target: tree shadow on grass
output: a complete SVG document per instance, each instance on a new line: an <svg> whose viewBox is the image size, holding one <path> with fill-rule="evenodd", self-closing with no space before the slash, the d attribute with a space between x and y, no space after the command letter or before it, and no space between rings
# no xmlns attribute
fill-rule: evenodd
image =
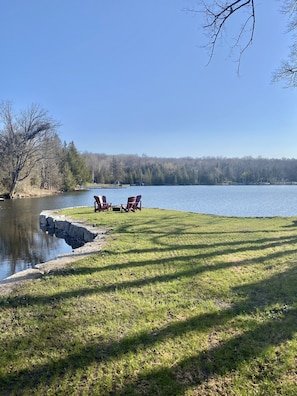
<svg viewBox="0 0 297 396"><path fill-rule="evenodd" d="M207 383L211 379L230 374L236 370L241 364L252 360L264 353L266 349L272 346L277 346L290 339L295 332L297 310L291 310L282 323L270 321L257 326L256 328L220 344L212 348L203 350L197 354L182 360L172 366L163 367L159 367L146 373L140 373L134 381L129 381L120 389L115 393L118 395L125 395L142 394L136 390L147 389L147 394L151 395L156 394L165 396L170 394L179 395L184 395L186 390L193 387L197 387ZM267 373L263 372L258 378L259 381L264 380ZM274 377L274 381L278 381L281 377L282 370L280 369L280 378ZM230 393L226 389L226 395Z"/></svg>
<svg viewBox="0 0 297 396"><path fill-rule="evenodd" d="M296 241L296 236L288 238L269 238L256 241L248 249L245 245L246 242L242 242L243 246L239 245L235 242L236 247L223 250L215 250L209 253L202 253L191 255L182 255L174 257L174 261L179 263L175 269L171 268L169 273L157 275L149 277L117 282L116 281L106 285L102 285L96 278L90 280L88 286L84 288L73 289L55 294L42 296L30 296L24 294L17 298L6 297L0 300L0 308L9 309L13 306L24 306L38 304L46 304L52 301L61 301L68 298L72 298L101 293L111 293L122 290L132 288L139 288L160 283L164 283L183 278L191 278L204 273L225 270L229 268L248 266L260 262L264 264L282 257L286 255L295 254L296 249L274 251L259 258L238 260L236 262L223 259L219 262L212 265L206 261L214 257L256 250L262 250L279 246L286 242L290 248ZM54 272L48 274L48 276L61 277L79 275L90 275L102 272L124 270L145 267L161 267L172 263L172 257L166 257L158 259L152 259L114 264L97 267L87 267L84 265L81 267L73 267ZM228 245L219 243L217 247L221 248ZM202 250L199 244L197 251ZM190 244L186 249L190 248Z"/></svg>
<svg viewBox="0 0 297 396"><path fill-rule="evenodd" d="M99 339L88 344L76 345L61 357L43 364L37 364L25 370L7 372L1 379L6 393L27 387L37 388L40 384L63 381L66 375L70 378L76 376L78 371L86 370L89 365L105 363L122 358L129 353L136 355L149 348L161 349L164 341L178 337L186 337L189 332L212 332L219 326L232 326L232 322L241 314L250 315L249 319L251 323L247 331L198 352L194 344L192 356L173 362L171 366L157 368L140 372L132 378L122 379L122 385L115 383L114 394L123 395L143 394L141 390L146 389L146 394L173 395L182 395L188 388L206 383L211 378L231 373L243 363L252 360L263 353L270 346L275 346L291 339L297 328L296 317L296 294L291 284L296 284L296 268L287 271L265 280L235 288L234 293L242 301L229 308L218 312L194 316L182 321L171 321L168 325L150 332L145 332L132 336L127 336L118 341L103 342ZM276 247L284 242L288 244L288 250L272 252L260 260L265 263L288 254L295 254L295 249L290 245L296 242L295 236L280 238L265 238L260 241L235 242L230 249L230 243L218 243L215 247L216 251L206 254L174 257L183 262L182 269L168 274L95 286L91 283L89 287L66 291L55 295L41 296L29 296L23 295L15 299L2 299L1 308L10 308L36 304L52 304L54 309L62 299L86 296L95 293L112 293L116 290L142 287L162 282L167 282L185 277L191 278L206 271L215 271L252 264L253 260L240 260L236 263L223 260L219 263L212 266L208 265L186 266L187 260L199 260L223 254L236 253L247 250L245 243L253 243L248 250L260 250L263 243L265 248ZM115 270L139 266L163 265L170 262L171 257L156 260L144 260L138 263L115 264L98 268L79 268L75 273L88 275L93 272ZM19 343L30 345L33 336L43 336L36 330L25 336L17 336L12 340L7 340L7 350L18 350ZM50 338L44 342L47 347L57 348L56 343L63 328L56 329L53 320ZM263 314L263 322L255 324L253 317L259 309ZM65 317L63 324L66 328L70 325ZM62 275L74 275L72 269ZM274 312L270 312L272 304L276 305ZM286 310L278 311L282 306L288 306ZM189 244L186 249L193 248Z"/></svg>
<svg viewBox="0 0 297 396"><path fill-rule="evenodd" d="M76 376L78 370L86 370L90 364L99 364L123 358L129 353L136 355L149 348L163 349L162 343L169 339L184 337L191 332L210 333L220 326L228 326L232 329L236 319L240 315L248 315L249 324L245 332L236 332L226 340L199 351L193 346L192 356L184 358L165 367L160 366L150 370L144 370L131 378L122 379L118 384L115 378L114 392L107 394L124 395L143 394L141 390L145 389L147 395L183 395L188 388L200 386L212 378L227 375L238 369L242 363L252 361L264 353L271 346L277 346L291 339L296 332L297 324L296 294L294 286L297 278L296 267L292 269L262 281L234 288L234 292L241 297L240 302L225 310L194 316L181 321L173 321L165 326L150 332L143 332L114 341L103 342L99 340L85 345L77 345L65 356L43 364L36 365L29 369L18 371L12 371L2 376L1 380L6 393L13 390L20 389L31 387L32 391L41 384L59 381ZM52 340L48 340L49 344L56 342L57 332L53 323ZM254 320L254 316L259 314L259 310L263 316L263 321ZM277 311L277 315L267 315L273 311ZM29 333L27 343L33 335ZM283 371L279 366L279 376ZM12 343L7 349L14 348ZM279 309L286 305L286 309Z"/></svg>
<svg viewBox="0 0 297 396"><path fill-rule="evenodd" d="M171 367L158 367L146 373L141 373L132 381L128 381L121 389L116 392L117 395L140 394L134 390L147 388L147 394L168 395L166 394L183 395L188 388L205 384L212 378L230 374L237 369L243 363L250 362L264 354L267 349L280 345L290 340L296 333L297 323L296 294L293 289L296 282L296 268L261 282L238 287L233 291L247 298L242 303L236 304L230 309L214 314L204 316L198 316L178 324L178 329L170 325L164 331L174 337L196 329L210 331L214 328L233 322L237 315L244 314L250 316L251 326L247 331L215 346L201 351L197 355L193 346L193 356L180 360ZM265 376L271 374L268 367L260 367L259 374L255 373L259 381L265 381ZM273 373L275 382L280 381L280 387L282 387L281 377L284 372L280 362L277 368L279 372ZM261 323L254 321L253 316L260 310L264 318ZM162 334L158 333L157 339Z"/></svg>
<svg viewBox="0 0 297 396"><path fill-rule="evenodd" d="M192 278L205 272L213 272L232 268L253 265L252 259L242 260L238 260L236 263L227 261L222 261L213 265L206 264L200 265L187 265L188 261L199 259L195 254L194 256L187 256L175 257L175 260L184 261L184 264L176 268L184 268L180 270L175 270L170 273L162 274L149 277L117 282L113 282L107 285L102 285L95 279L90 281L88 287L69 290L55 294L42 296L32 296L24 294L17 298L13 298L7 297L0 300L0 308L9 309L13 306L17 307L38 304L46 304L52 301L61 301L65 299L79 297L101 293L111 293L122 290L134 288L139 288L160 283L165 283L179 279L186 278ZM65 269L62 273L58 272L50 276L83 275L81 274L89 275L93 273L98 273L102 271L117 270L121 269L134 268L146 266L161 266L171 262L172 258L166 258L155 260L145 260L140 263L135 263L115 264L98 268L92 268L84 267L80 269ZM280 251L265 255L265 262L276 259L285 254L296 253L295 249L284 252ZM260 262L264 262L263 258ZM200 258L205 258L205 255Z"/></svg>

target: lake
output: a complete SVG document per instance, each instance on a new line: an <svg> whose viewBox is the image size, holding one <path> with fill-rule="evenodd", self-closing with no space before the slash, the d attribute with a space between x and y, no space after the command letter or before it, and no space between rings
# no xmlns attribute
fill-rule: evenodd
<svg viewBox="0 0 297 396"><path fill-rule="evenodd" d="M248 217L297 216L297 186L267 186L148 186L108 189L94 189L40 198L8 200L0 203L0 280L22 270L30 268L37 264L54 258L58 255L71 252L72 248L63 240L49 235L40 230L39 223L39 215L41 211L49 209L57 209L78 206L90 206L90 210L93 210L93 195L106 195L108 202L112 202L113 205L126 204L128 196L142 194L142 208L159 208L227 216Z"/></svg>

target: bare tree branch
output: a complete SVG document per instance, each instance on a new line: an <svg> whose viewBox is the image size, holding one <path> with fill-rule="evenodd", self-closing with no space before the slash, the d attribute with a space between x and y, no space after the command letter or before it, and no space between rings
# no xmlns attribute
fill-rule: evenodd
<svg viewBox="0 0 297 396"><path fill-rule="evenodd" d="M223 37L228 25L232 23L238 17L244 15L235 40L235 44L230 46L232 48L239 47L239 53L238 60L239 64L243 54L252 43L255 29L255 17L254 0L235 0L227 1L223 0L215 1L209 1L203 0L199 3L201 4L200 9L196 10L192 9L188 9L188 11L201 13L204 17L204 23L203 27L206 32L208 39L206 47L209 47L210 51L208 65L211 61L215 52L215 49L218 44L219 39ZM248 12L243 15L243 11Z"/></svg>
<svg viewBox="0 0 297 396"><path fill-rule="evenodd" d="M256 20L255 5L255 0L201 0L199 9L188 9L188 11L202 14L204 18L203 28L207 36L207 42L206 46L210 51L208 65L213 57L220 38L224 37L228 27L241 20L241 26L238 30L237 34L235 38L235 43L230 45L231 50L238 50L238 72L240 67L241 59L246 50L251 46L254 38ZM290 53L287 60L282 62L281 66L274 74L273 81L285 80L288 86L297 87L297 36L294 34ZM293 33L297 30L297 0L282 0L282 7L281 12L287 15L289 20L288 25L288 32Z"/></svg>

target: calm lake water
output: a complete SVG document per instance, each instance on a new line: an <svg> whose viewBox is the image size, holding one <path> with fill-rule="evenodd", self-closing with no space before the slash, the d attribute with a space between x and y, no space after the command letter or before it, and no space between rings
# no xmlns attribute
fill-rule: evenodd
<svg viewBox="0 0 297 396"><path fill-rule="evenodd" d="M160 208L228 216L251 217L297 216L297 186L174 186L170 187L160 186L144 186L118 189L96 189L41 198L22 199L0 202L0 280L22 270L33 267L37 264L54 258L58 255L71 252L72 248L63 240L46 234L39 228L39 215L42 210L79 206L90 206L90 210L93 210L93 195L106 195L108 201L115 205L122 203L126 205L127 197L142 194L142 206L150 208Z"/></svg>

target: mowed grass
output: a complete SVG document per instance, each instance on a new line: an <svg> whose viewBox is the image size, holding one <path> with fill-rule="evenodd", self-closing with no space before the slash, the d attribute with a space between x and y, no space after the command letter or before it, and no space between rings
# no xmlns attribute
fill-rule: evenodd
<svg viewBox="0 0 297 396"><path fill-rule="evenodd" d="M297 395L297 218L231 218L146 208L136 213L94 213L92 208L77 208L62 211L73 218L85 219L91 224L112 227L101 252L78 261L68 268L29 282L12 295L0 298L0 349L0 395L9 395L232 395Z"/></svg>

